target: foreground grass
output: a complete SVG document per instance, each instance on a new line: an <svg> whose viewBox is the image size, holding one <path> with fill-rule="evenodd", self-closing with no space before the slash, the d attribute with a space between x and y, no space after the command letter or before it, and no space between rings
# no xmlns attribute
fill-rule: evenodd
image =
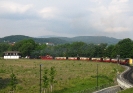
<svg viewBox="0 0 133 93"><path fill-rule="evenodd" d="M124 90L118 93L133 93L133 88L129 88L129 89Z"/></svg>
<svg viewBox="0 0 133 93"><path fill-rule="evenodd" d="M42 75L43 73L43 69L46 68L50 69L53 65L54 66L57 72L55 79L57 81L54 85L54 92L52 93L71 93L87 89L96 87L97 85L97 63L98 65L98 83L99 87L101 85L107 84L111 82L115 82L116 74L118 70L119 72L123 71L123 68L122 67L116 64L110 63L102 63L83 61L78 61L60 60L46 60L48 61L40 60L30 60L26 59L12 60L2 60L1 58L0 63L0 93L8 93L9 89L10 91L10 87L8 84L10 80L10 75L12 71L12 69L18 80L18 82L15 93L38 93L40 88L39 89L40 72L39 74L40 64L42 64Z"/></svg>

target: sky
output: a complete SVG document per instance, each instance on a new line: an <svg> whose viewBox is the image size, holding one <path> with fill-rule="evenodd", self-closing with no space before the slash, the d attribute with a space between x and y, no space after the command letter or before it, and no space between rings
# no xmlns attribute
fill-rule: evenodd
<svg viewBox="0 0 133 93"><path fill-rule="evenodd" d="M0 0L0 38L7 36L14 35L24 35L33 37L44 36L57 36L66 37L85 36L104 36L116 38L121 39L128 38L133 39L133 0Z"/></svg>

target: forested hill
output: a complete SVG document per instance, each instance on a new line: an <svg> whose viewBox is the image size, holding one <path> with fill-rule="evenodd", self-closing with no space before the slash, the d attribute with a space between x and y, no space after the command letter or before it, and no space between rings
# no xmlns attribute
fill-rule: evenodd
<svg viewBox="0 0 133 93"><path fill-rule="evenodd" d="M8 36L1 38L0 37L0 42L16 42L20 41L24 39L28 39L32 38L32 37L21 35L10 35L12 36Z"/></svg>
<svg viewBox="0 0 133 93"><path fill-rule="evenodd" d="M69 42L81 41L87 43L92 43L97 44L104 43L111 44L115 44L119 42L121 40L119 39L114 38L103 36L78 36L76 37L71 38L63 37L59 37L60 39L65 40Z"/></svg>
<svg viewBox="0 0 133 93"><path fill-rule="evenodd" d="M51 42L49 43L59 44L70 43L80 41L87 43L91 43L98 44L102 43L115 44L119 42L121 40L114 38L113 38L102 36L80 36L71 38L63 37L57 37L43 38L37 38L21 35L11 35L13 36L9 36L1 38L0 37L0 42L17 42L24 39L32 39L36 42L40 43L44 43Z"/></svg>
<svg viewBox="0 0 133 93"><path fill-rule="evenodd" d="M67 43L67 41L59 39L60 38L36 38L22 35L13 35L11 36L7 36L3 38L0 38L0 42L10 42L8 43L12 42L16 42L26 39L33 39L35 42L40 43L47 43L48 42L56 44L62 44Z"/></svg>

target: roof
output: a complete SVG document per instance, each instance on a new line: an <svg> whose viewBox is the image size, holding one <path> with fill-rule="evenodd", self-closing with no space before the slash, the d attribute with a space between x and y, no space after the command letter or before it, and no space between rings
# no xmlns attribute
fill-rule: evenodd
<svg viewBox="0 0 133 93"><path fill-rule="evenodd" d="M7 52L3 52L6 53L21 53L18 51L5 51Z"/></svg>

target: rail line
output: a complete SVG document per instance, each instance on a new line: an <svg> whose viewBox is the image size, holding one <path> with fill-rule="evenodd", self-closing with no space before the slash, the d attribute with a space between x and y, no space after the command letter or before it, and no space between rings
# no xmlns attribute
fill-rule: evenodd
<svg viewBox="0 0 133 93"><path fill-rule="evenodd" d="M128 81L127 82L131 83L132 85L133 83L133 76L132 78L133 72L133 67L131 66L129 66L130 70L124 73L123 76L124 79Z"/></svg>
<svg viewBox="0 0 133 93"><path fill-rule="evenodd" d="M117 78L118 86L114 86L103 89L98 91L92 93L116 93L122 89L119 88L126 89L133 87L133 67L131 66L123 66L127 69L122 73L117 76Z"/></svg>

